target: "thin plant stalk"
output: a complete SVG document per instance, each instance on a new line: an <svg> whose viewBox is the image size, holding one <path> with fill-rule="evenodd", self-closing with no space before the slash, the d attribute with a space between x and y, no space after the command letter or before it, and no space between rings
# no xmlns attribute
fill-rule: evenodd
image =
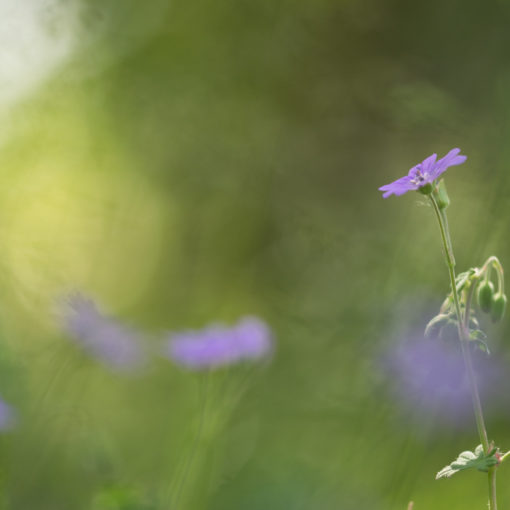
<svg viewBox="0 0 510 510"><path fill-rule="evenodd" d="M182 472L179 484L172 498L172 503L169 509L177 508L184 487L188 477L190 469L194 461L202 437L206 414L207 402L210 374L208 370L203 377L203 387L200 392L199 399L200 397L200 415L198 428L192 444L191 449Z"/></svg>
<svg viewBox="0 0 510 510"><path fill-rule="evenodd" d="M437 201L432 194L429 196L439 224L446 262L449 271L450 281L457 320L458 333L472 399L473 406L479 437L485 454L488 454L490 447L481 404L479 393L473 368L470 350L468 345L469 337L466 324L469 320L469 307L466 306L466 317L462 316L459 298L456 286L455 263L445 210L439 208ZM497 510L496 485L496 466L488 468L489 510Z"/></svg>

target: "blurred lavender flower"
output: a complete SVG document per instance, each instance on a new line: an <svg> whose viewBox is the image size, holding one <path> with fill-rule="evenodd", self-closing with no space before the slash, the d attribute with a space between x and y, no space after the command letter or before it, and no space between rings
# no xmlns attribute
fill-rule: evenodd
<svg viewBox="0 0 510 510"><path fill-rule="evenodd" d="M198 331L187 331L170 334L165 347L165 353L169 358L190 369L199 370L224 366L246 360L254 360L262 358L269 354L272 349L272 337L268 326L262 321L253 317L242 318L233 328L228 328L221 325L213 325Z"/></svg>
<svg viewBox="0 0 510 510"><path fill-rule="evenodd" d="M383 198L387 198L392 194L399 196L411 190L417 190L428 184L430 184L435 180L451 166L462 164L466 161L467 157L463 155L458 155L461 149L455 148L450 151L447 155L436 162L437 154L433 154L417 165L410 169L409 174L389 184L380 187L379 190L384 191Z"/></svg>
<svg viewBox="0 0 510 510"><path fill-rule="evenodd" d="M424 338L422 334L408 336L397 345L390 348L383 357L383 368L394 387L395 400L414 412L420 422L426 417L433 416L444 424L457 428L467 425L471 428L473 418L471 398L462 355L458 341L448 342ZM480 391L484 398L485 410L491 415L499 415L507 410L510 403L510 394L508 390L510 379L504 357L488 356L480 351L473 351L474 361Z"/></svg>
<svg viewBox="0 0 510 510"><path fill-rule="evenodd" d="M422 418L435 413L443 422L458 425L467 421L471 426L472 407L468 384L465 378L463 360L460 351L456 346L433 340L426 339L421 335L412 335L393 348L384 357L384 368L394 386L397 402L408 405L413 410Z"/></svg>
<svg viewBox="0 0 510 510"><path fill-rule="evenodd" d="M62 320L62 324L65 330L88 354L99 359L115 370L131 370L139 367L143 363L144 358L141 346L141 339L138 333L120 323L114 319L106 316L99 312L95 303L91 300L79 294L74 294L67 298Z"/></svg>
<svg viewBox="0 0 510 510"><path fill-rule="evenodd" d="M15 414L13 408L2 399L0 397L0 432L5 431L12 429L15 424Z"/></svg>

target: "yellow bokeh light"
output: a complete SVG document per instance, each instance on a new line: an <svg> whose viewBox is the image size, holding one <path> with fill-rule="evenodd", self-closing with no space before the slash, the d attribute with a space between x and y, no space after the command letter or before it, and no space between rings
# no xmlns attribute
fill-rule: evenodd
<svg viewBox="0 0 510 510"><path fill-rule="evenodd" d="M59 296L72 289L91 293L117 307L129 305L139 298L154 275L161 252L163 235L166 231L167 206L159 195L142 176L128 170L100 171L71 171L62 165L43 164L25 173L9 177L9 190L0 203L0 264L1 280L7 283L16 300L31 311L43 318Z"/></svg>

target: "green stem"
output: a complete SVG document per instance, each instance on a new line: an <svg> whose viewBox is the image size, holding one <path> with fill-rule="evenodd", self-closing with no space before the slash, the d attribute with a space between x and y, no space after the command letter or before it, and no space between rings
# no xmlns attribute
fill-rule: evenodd
<svg viewBox="0 0 510 510"><path fill-rule="evenodd" d="M498 258L494 256L490 256L487 260L482 267L480 272L485 274L486 281L490 279L490 271L492 267L496 270L498 282L498 291L504 294L504 279L503 275L504 273L503 268Z"/></svg>
<svg viewBox="0 0 510 510"><path fill-rule="evenodd" d="M503 269L500 262L499 261L496 257L491 257L493 266L496 268L498 281L498 289L503 295L504 293L504 286Z"/></svg>
<svg viewBox="0 0 510 510"><path fill-rule="evenodd" d="M446 262L448 267L453 298L457 317L458 333L463 357L472 398L473 407L480 441L486 455L489 451L490 447L484 419L477 385L472 363L471 355L468 344L469 340L469 335L465 324L462 315L458 293L456 288L455 263L450 236L446 219L446 211L440 209L433 195L429 195L438 221L445 254ZM495 467L491 467L488 472L489 490L489 510L497 510L496 493L496 484ZM469 312L466 308L466 319L469 320Z"/></svg>
<svg viewBox="0 0 510 510"><path fill-rule="evenodd" d="M497 492L496 485L496 465L488 469L488 479L489 501L489 510L497 510L497 501L496 496Z"/></svg>

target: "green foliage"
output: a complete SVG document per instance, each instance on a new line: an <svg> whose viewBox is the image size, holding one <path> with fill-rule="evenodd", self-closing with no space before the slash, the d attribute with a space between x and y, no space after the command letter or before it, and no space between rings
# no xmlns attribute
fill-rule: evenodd
<svg viewBox="0 0 510 510"><path fill-rule="evenodd" d="M486 354L490 354L489 348L485 340L487 336L482 330L474 329L469 331L469 339L474 342L477 348L486 353Z"/></svg>
<svg viewBox="0 0 510 510"><path fill-rule="evenodd" d="M483 472L487 472L489 468L497 464L498 463L497 452L497 448L493 448L486 454L484 453L482 445L478 445L474 452L470 451L464 451L460 453L457 459L450 464L446 466L437 473L436 479L444 478L448 478L460 471L473 468Z"/></svg>
<svg viewBox="0 0 510 510"><path fill-rule="evenodd" d="M476 269L474 268L470 268L470 269L457 275L455 280L457 293L459 294L462 292L469 282L472 276L476 274Z"/></svg>

